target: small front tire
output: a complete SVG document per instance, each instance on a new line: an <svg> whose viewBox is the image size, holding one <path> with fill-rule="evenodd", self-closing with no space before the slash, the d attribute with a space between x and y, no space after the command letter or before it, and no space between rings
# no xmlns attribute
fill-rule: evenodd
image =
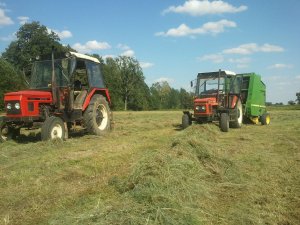
<svg viewBox="0 0 300 225"><path fill-rule="evenodd" d="M221 131L226 132L230 131L229 130L229 117L227 113L221 113L220 122L220 127Z"/></svg>
<svg viewBox="0 0 300 225"><path fill-rule="evenodd" d="M190 118L188 114L184 114L182 117L182 128L185 129L191 124Z"/></svg>
<svg viewBox="0 0 300 225"><path fill-rule="evenodd" d="M53 117L48 117L43 124L41 128L41 137L42 141L52 140L56 139L60 139L64 140L65 138L65 128L64 123L62 119L58 117L52 116Z"/></svg>

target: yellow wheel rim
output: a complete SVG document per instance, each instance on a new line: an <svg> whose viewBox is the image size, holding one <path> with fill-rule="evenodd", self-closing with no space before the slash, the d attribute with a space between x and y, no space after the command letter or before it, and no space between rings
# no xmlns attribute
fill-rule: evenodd
<svg viewBox="0 0 300 225"><path fill-rule="evenodd" d="M266 118L266 124L269 125L270 123L270 115L267 115Z"/></svg>

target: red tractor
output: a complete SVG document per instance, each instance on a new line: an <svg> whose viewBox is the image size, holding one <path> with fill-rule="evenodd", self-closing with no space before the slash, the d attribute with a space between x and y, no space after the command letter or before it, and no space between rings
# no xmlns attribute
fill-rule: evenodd
<svg viewBox="0 0 300 225"><path fill-rule="evenodd" d="M243 116L243 112L241 94L240 90L242 78L238 76L234 73L229 71L220 71L215 72L199 73L197 78L194 102L194 113L190 113L189 111L184 111L182 118L182 127L185 128L192 124L192 121L195 121L199 123L204 123L208 122L219 121L220 129L225 132L229 131L229 127L238 128L242 127ZM193 82L191 82L191 86L193 86Z"/></svg>
<svg viewBox="0 0 300 225"><path fill-rule="evenodd" d="M25 128L32 129L37 128L41 128L41 140L58 139L64 139L68 138L68 131L77 126L83 126L90 134L99 135L104 134L110 130L111 124L112 114L109 106L111 102L108 90L105 86L102 74L99 59L82 54L69 52L61 56L54 60L54 53L48 59L34 62L31 71L30 88L26 90L15 92L5 94L4 100L5 104L6 116L1 118L0 127L0 141L5 141L12 138L17 138L20 134L20 129Z"/></svg>

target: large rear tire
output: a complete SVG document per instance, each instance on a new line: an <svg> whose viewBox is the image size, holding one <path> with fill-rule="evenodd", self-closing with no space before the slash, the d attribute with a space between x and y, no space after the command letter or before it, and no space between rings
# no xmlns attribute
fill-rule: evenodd
<svg viewBox="0 0 300 225"><path fill-rule="evenodd" d="M270 123L270 117L269 113L266 113L262 115L260 119L262 125L269 125Z"/></svg>
<svg viewBox="0 0 300 225"><path fill-rule="evenodd" d="M242 105L240 100L237 101L234 111L235 109L235 120L229 123L229 126L233 128L241 128L243 120L243 116Z"/></svg>
<svg viewBox="0 0 300 225"><path fill-rule="evenodd" d="M42 141L52 140L56 139L60 139L64 140L65 138L65 128L64 123L62 119L58 117L52 116L53 117L48 117L43 124L41 128L41 137Z"/></svg>
<svg viewBox="0 0 300 225"><path fill-rule="evenodd" d="M88 133L99 136L105 134L110 130L111 126L111 116L110 109L106 100L104 96L96 94L92 98L89 105L84 113L84 120Z"/></svg>
<svg viewBox="0 0 300 225"><path fill-rule="evenodd" d="M191 124L190 118L188 114L184 113L186 114L183 114L182 119L182 128L185 129Z"/></svg>
<svg viewBox="0 0 300 225"><path fill-rule="evenodd" d="M220 127L221 131L226 132L230 131L229 130L229 117L227 113L221 113L220 122Z"/></svg>

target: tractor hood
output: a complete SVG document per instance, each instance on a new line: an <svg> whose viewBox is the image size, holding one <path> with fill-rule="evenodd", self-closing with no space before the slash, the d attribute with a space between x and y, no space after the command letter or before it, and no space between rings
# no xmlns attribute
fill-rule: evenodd
<svg viewBox="0 0 300 225"><path fill-rule="evenodd" d="M26 90L22 91L6 93L4 99L5 101L14 100L20 100L20 101L24 98L29 99L27 100L32 100L51 101L52 103L52 96L50 91L43 91L29 90Z"/></svg>
<svg viewBox="0 0 300 225"><path fill-rule="evenodd" d="M51 104L52 102L52 96L50 91L27 90L26 90L23 91L13 92L5 94L4 98L5 106L7 117L38 117L40 113L39 108L40 104Z"/></svg>
<svg viewBox="0 0 300 225"><path fill-rule="evenodd" d="M216 98L196 98L195 97L194 102L196 105L199 104L209 103L210 104L216 104L217 102L216 103Z"/></svg>

